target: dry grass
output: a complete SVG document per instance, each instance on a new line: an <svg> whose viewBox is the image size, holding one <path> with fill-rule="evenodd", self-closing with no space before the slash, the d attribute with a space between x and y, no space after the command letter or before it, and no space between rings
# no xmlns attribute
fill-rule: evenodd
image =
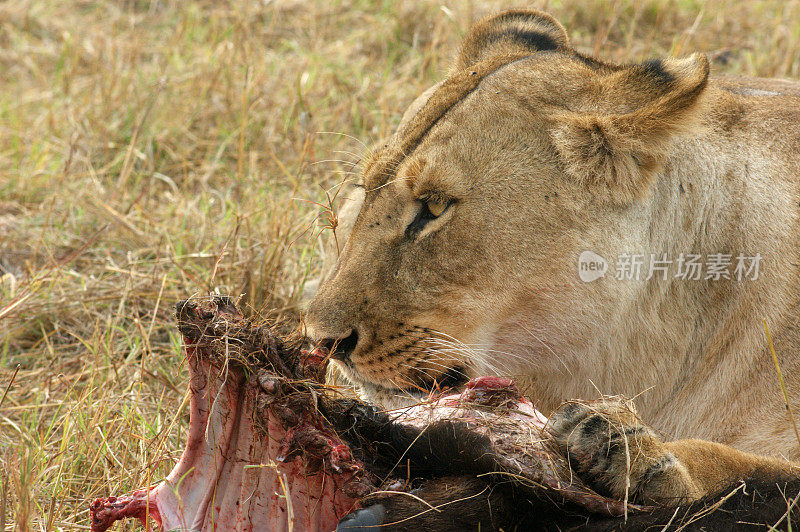
<svg viewBox="0 0 800 532"><path fill-rule="evenodd" d="M187 377L171 315L175 300L211 290L241 295L254 312L296 316L304 281L318 269L316 206L349 172L363 145L388 135L411 99L442 76L461 36L476 17L513 4L506 2L425 1L400 5L387 1L336 0L232 2L161 0L55 2L55 0L0 2L0 309L0 397L9 387L0 408L0 529L85 529L88 523L86 500L161 479L180 454L187 413L181 408ZM717 71L800 78L800 1L742 1L727 7L715 0L586 1L530 2L559 16L580 48L620 61L702 49L715 58Z"/></svg>

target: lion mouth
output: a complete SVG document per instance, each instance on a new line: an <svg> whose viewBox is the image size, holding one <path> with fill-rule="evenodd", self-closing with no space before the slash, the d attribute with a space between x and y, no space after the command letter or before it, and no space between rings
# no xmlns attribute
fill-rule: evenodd
<svg viewBox="0 0 800 532"><path fill-rule="evenodd" d="M467 376L467 368L464 366L455 366L448 369L438 377L428 384L428 391L446 391L450 393L463 391L469 380Z"/></svg>
<svg viewBox="0 0 800 532"><path fill-rule="evenodd" d="M422 372L403 377L408 383L404 385L387 385L387 381L377 382L365 376L352 364L335 361L345 377L361 390L363 398L385 406L406 403L411 404L427 399L462 392L465 388L470 379L465 366L457 366L449 368L436 377L432 377Z"/></svg>

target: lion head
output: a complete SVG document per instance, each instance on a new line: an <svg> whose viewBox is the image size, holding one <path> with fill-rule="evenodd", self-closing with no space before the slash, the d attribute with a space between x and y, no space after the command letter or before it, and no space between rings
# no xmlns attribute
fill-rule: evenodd
<svg viewBox="0 0 800 532"><path fill-rule="evenodd" d="M578 256L587 249L608 256L643 247L652 238L643 219L653 214L648 197L674 137L693 129L710 69L704 56L650 61L632 65L613 65L574 51L562 26L549 15L534 11L511 11L483 20L470 31L447 78L414 101L391 140L378 146L362 162L355 222L335 264L308 307L306 322L311 337L331 347L337 367L371 400L395 405L436 388L455 386L480 373L528 377L577 370L593 361L587 347L596 340L599 324L613 319L636 298L636 284L580 281L577 268Z"/></svg>

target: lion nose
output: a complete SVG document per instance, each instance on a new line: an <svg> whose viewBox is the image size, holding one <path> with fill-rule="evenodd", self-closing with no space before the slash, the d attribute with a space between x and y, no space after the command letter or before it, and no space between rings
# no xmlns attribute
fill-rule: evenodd
<svg viewBox="0 0 800 532"><path fill-rule="evenodd" d="M322 348L327 349L331 356L335 359L349 363L351 354L355 350L359 337L358 332L354 328L341 335L316 337L312 333L311 337L315 344Z"/></svg>

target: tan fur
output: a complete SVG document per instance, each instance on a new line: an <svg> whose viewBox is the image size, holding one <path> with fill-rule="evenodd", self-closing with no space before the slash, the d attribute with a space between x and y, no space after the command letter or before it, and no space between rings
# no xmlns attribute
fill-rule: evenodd
<svg viewBox="0 0 800 532"><path fill-rule="evenodd" d="M763 455L799 459L800 453L765 340L764 320L771 330L795 413L800 411L800 84L768 80L709 78L708 61L701 55L637 65L612 65L572 51L562 26L543 13L516 12L483 21L470 33L449 77L415 102L392 140L376 149L363 166L364 193L348 207L357 216L340 256L308 308L307 325L316 338L345 338L355 328L359 343L337 366L366 398L392 406L415 400L415 389L429 389L447 373L511 375L540 409L550 414L567 399L591 400L600 393L636 396L640 416L667 438L702 438ZM741 253L763 257L758 281L615 280L612 261L622 253L667 254L673 261L681 254ZM673 450L692 477L725 448L684 442ZM612 262L608 276L591 283L582 283L577 274L578 255L588 249ZM453 202L448 209L412 235L408 229L428 196ZM750 463L747 457L730 465Z"/></svg>

